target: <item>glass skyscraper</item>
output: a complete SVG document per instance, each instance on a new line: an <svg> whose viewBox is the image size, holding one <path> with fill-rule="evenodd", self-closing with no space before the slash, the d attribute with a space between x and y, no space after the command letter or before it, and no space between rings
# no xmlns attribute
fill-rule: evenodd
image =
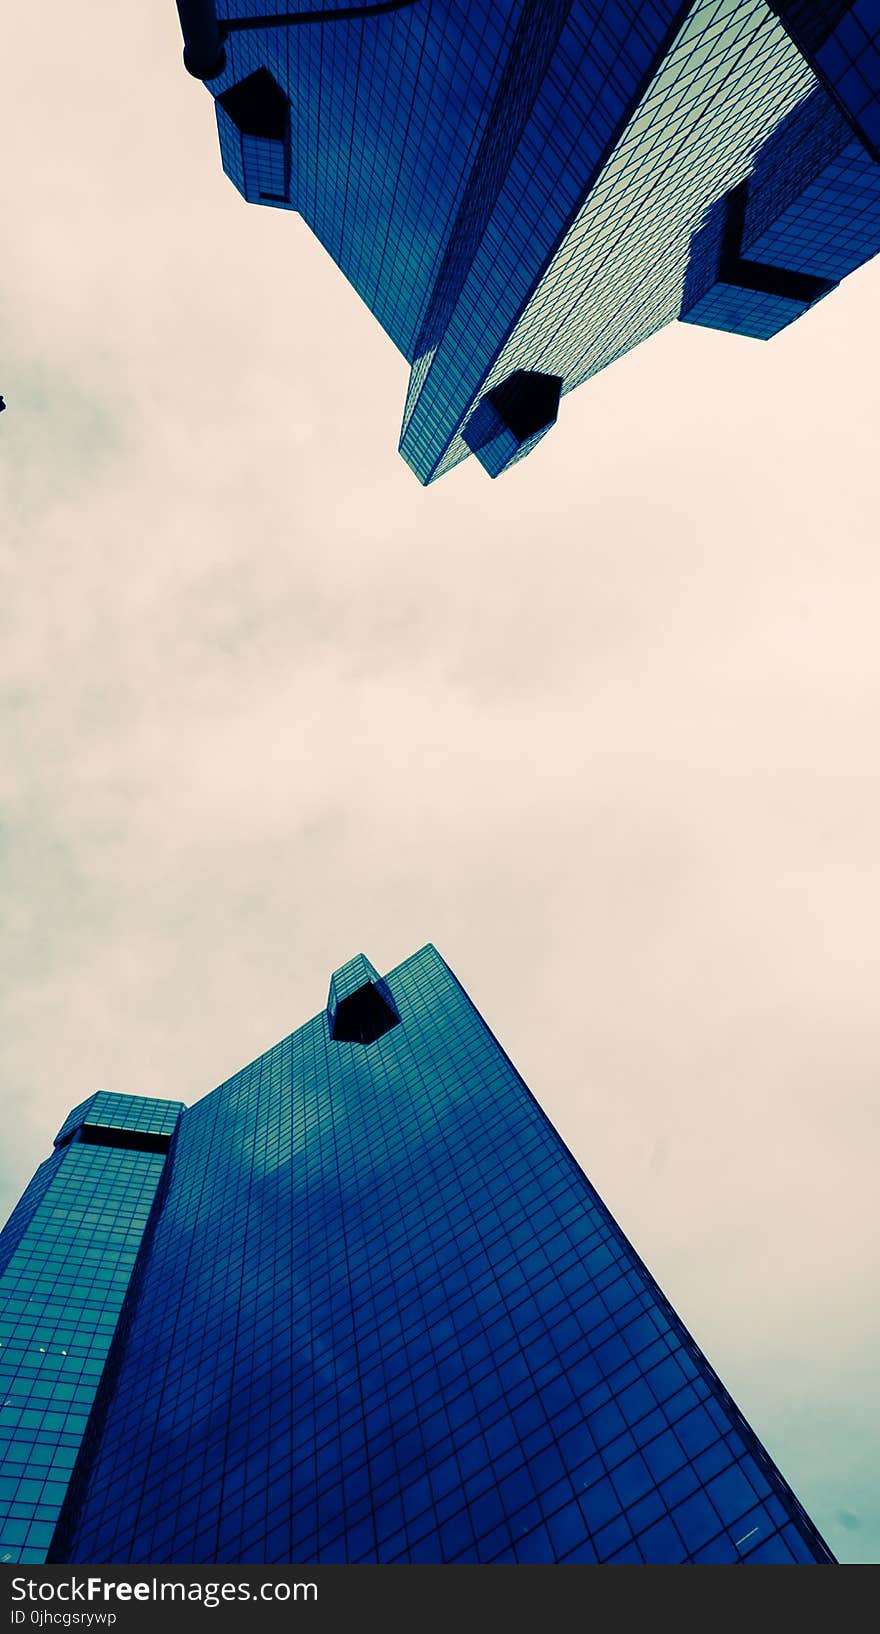
<svg viewBox="0 0 880 1634"><path fill-rule="evenodd" d="M382 979L361 955L333 975L326 1009L192 1107L99 1094L73 1112L0 1239L4 1462L0 1555L4 1560L141 1563L514 1562L827 1563L833 1556L440 955L429 945Z"/></svg>
<svg viewBox="0 0 880 1634"><path fill-rule="evenodd" d="M182 1104L98 1092L73 1110L57 1135L53 1155L42 1164L0 1236L0 1561L45 1561L165 1168L167 1152Z"/></svg>
<svg viewBox="0 0 880 1634"><path fill-rule="evenodd" d="M314 0L279 19L268 0L178 0L189 67L214 94L223 168L247 200L300 213L411 365L399 448L425 484L473 453L493 477L529 452L556 420L561 397L674 318L766 339L800 316L880 248L880 0L386 0L385 4ZM293 289L291 323L304 322Z"/></svg>

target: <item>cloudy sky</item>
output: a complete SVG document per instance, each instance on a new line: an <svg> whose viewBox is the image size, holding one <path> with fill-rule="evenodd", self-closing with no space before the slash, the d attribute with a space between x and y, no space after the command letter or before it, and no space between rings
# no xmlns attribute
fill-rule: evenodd
<svg viewBox="0 0 880 1634"><path fill-rule="evenodd" d="M676 325L564 402L560 424L530 460L493 485L473 461L425 492L395 453L408 369L297 217L246 207L221 173L210 97L182 71L175 7L92 4L21 17L2 71L0 384L10 408L0 421L0 687L4 1108L0 1214L11 1208L69 1107L97 1087L194 1100L322 1007L330 970L361 949L383 970L432 939L454 968L843 1561L880 1561L877 1309L880 821L876 392L880 266L866 269L770 346Z"/></svg>

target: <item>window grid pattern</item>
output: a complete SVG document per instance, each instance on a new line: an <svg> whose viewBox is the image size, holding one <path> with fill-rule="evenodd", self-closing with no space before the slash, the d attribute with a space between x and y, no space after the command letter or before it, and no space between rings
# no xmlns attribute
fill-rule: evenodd
<svg viewBox="0 0 880 1634"><path fill-rule="evenodd" d="M831 1558L798 1504L435 949L428 946L384 979L403 1022L367 1047L330 1040L326 1011L183 1114L167 1191L76 1519L59 1559L159 1562L680 1561L821 1561Z"/></svg>
<svg viewBox="0 0 880 1634"><path fill-rule="evenodd" d="M697 0L614 152L480 389L481 395L519 368L538 368L561 376L567 393L678 315L692 234L709 204L746 175L756 152L774 128L815 85L814 76L763 0ZM454 425L471 411L474 374L451 365L448 391L434 393L431 431L413 464L421 476L447 472L468 452Z"/></svg>
<svg viewBox="0 0 880 1634"><path fill-rule="evenodd" d="M850 4L828 3L824 0L771 0L774 9L783 20L876 158L880 159L880 0L850 0Z"/></svg>
<svg viewBox="0 0 880 1634"><path fill-rule="evenodd" d="M56 1138L56 1145L84 1124L101 1127L122 1129L151 1134L172 1136L183 1106L181 1102L98 1091L75 1108L63 1123Z"/></svg>
<svg viewBox="0 0 880 1634"><path fill-rule="evenodd" d="M568 392L679 314L690 240L712 203L742 180L760 144L821 77L875 157L880 153L880 0L805 5L799 0L497 0L426 0L392 15L231 35L226 67L210 87L215 96L266 68L291 99L289 142L242 136L217 106L223 166L248 200L297 209L411 364L400 450L423 483L449 471L470 452L461 430L482 396L520 367L561 374ZM743 309L746 329L770 334L805 308L802 303L772 293L720 290L716 301ZM852 216L865 164L853 153L848 174L829 182L826 214L840 198ZM493 475L530 453L537 438L483 460ZM264 0L221 0L221 18L260 14ZM868 222L852 230L865 257L873 252ZM326 0L328 15L344 0Z"/></svg>
<svg viewBox="0 0 880 1634"><path fill-rule="evenodd" d="M880 251L880 165L869 157L859 142L851 142L810 186L763 234L756 234L746 248L749 256L761 262L802 271L839 281Z"/></svg>
<svg viewBox="0 0 880 1634"><path fill-rule="evenodd" d="M498 202L526 124L532 114L562 32L572 10L572 0L525 0L516 29L511 32L510 46L482 140L465 187L447 249L432 292L431 300L416 347L419 362L409 386L406 420L414 391L421 388L427 365L427 355L435 351L467 281L475 253Z"/></svg>
<svg viewBox="0 0 880 1634"><path fill-rule="evenodd" d="M331 978L328 1005L331 1014L339 1004L367 984L378 983L380 979L377 971L371 963L364 955L360 954L336 971Z"/></svg>
<svg viewBox="0 0 880 1634"><path fill-rule="evenodd" d="M805 313L808 305L801 300L777 293L755 290L718 280L718 245L721 235L721 225L714 221L707 227L706 238L698 248L693 268L693 284L689 277L682 318L687 323L759 340L769 340ZM703 286L703 293L697 297L691 292Z"/></svg>
<svg viewBox="0 0 880 1634"><path fill-rule="evenodd" d="M46 1558L164 1164L164 1156L73 1144L42 1165L0 1240L0 1534L0 1562L36 1562ZM101 1115L112 1116L103 1096Z"/></svg>
<svg viewBox="0 0 880 1634"><path fill-rule="evenodd" d="M248 202L296 209L295 201L289 201L288 155L283 142L241 133L218 102L216 106L219 145L223 169Z"/></svg>
<svg viewBox="0 0 880 1634"><path fill-rule="evenodd" d="M813 51L824 42L837 26L841 18L852 6L854 0L769 0L772 9L785 23L803 50Z"/></svg>
<svg viewBox="0 0 880 1634"><path fill-rule="evenodd" d="M595 1L574 6L549 66L540 93L520 139L495 210L479 241L472 245L473 262L465 289L440 339L429 333L422 337L407 396L400 450L422 481L429 480L494 359L507 338L661 60L687 7L679 4L602 4ZM545 367L532 359L528 367Z"/></svg>
<svg viewBox="0 0 880 1634"><path fill-rule="evenodd" d="M0 1276L30 1224L62 1160L62 1153L53 1150L52 1155L39 1167L0 1234Z"/></svg>
<svg viewBox="0 0 880 1634"><path fill-rule="evenodd" d="M762 151L749 180L738 256L747 263L838 282L880 250L880 170L822 87L817 89L776 131ZM687 322L767 340L802 315L813 302L749 287L748 266L739 282L725 274L723 250L727 226L726 200L715 204L693 241L680 314Z"/></svg>
<svg viewBox="0 0 880 1634"><path fill-rule="evenodd" d="M847 124L821 88L812 95L803 111L809 118L793 118L761 155L750 181L743 235L743 254L753 260L838 282L880 251L880 165L853 136Z"/></svg>
<svg viewBox="0 0 880 1634"><path fill-rule="evenodd" d="M399 12L364 20L235 34L226 42L227 67L210 86L215 96L261 67L267 67L291 98L290 199L397 346L409 359L506 58L509 38L522 9L522 0L424 0ZM263 12L262 0L231 0L217 10L229 17ZM243 162L231 143L231 162Z"/></svg>

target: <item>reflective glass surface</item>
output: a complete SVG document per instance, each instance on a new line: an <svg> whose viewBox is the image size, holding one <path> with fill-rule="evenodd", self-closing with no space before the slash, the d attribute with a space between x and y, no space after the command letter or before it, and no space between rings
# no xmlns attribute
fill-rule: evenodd
<svg viewBox="0 0 880 1634"><path fill-rule="evenodd" d="M380 981L366 960L354 960L334 977L332 996L339 1009L375 984L388 994L396 1023L367 1043L334 1039L326 1010L188 1110L181 1119L167 1189L126 1331L97 1410L91 1452L80 1467L77 1506L58 1538L53 1559L153 1562L823 1561L831 1558L794 1497L437 951L428 946Z"/></svg>
<svg viewBox="0 0 880 1634"><path fill-rule="evenodd" d="M321 23L231 34L223 73L213 80L223 166L247 199L300 212L412 366L400 450L423 483L449 470L476 445L463 431L488 396L521 370L560 376L567 393L679 314L692 239L711 206L744 178L768 137L815 87L817 71L864 136L874 94L877 0L809 7L742 0L427 0L379 17L332 21L340 0L325 0ZM747 308L744 331L770 333L807 307L764 290L729 297ZM538 435L479 448L484 467L495 476L536 447ZM220 0L220 14L233 20L263 11L263 0ZM866 148L837 191L871 186Z"/></svg>
<svg viewBox="0 0 880 1634"><path fill-rule="evenodd" d="M819 87L778 127L764 145L744 188L713 205L692 241L680 315L687 322L768 340L798 317L880 249L880 169L828 94Z"/></svg>
<svg viewBox="0 0 880 1634"><path fill-rule="evenodd" d="M145 1130L171 1135L180 1106L100 1093L75 1110L58 1134L59 1148L38 1171L0 1237L0 1562L45 1560L91 1410L165 1162L164 1154L83 1143L78 1137L89 1113L103 1126L139 1134Z"/></svg>
<svg viewBox="0 0 880 1634"><path fill-rule="evenodd" d="M422 0L398 12L368 19L235 34L227 42L227 68L209 86L216 97L261 67L267 68L291 100L289 203L300 213L401 351L409 357L505 63L509 34L524 7L521 0ZM248 195L239 146L220 114L223 159L234 182ZM232 17L272 11L262 0L219 0L218 15Z"/></svg>
<svg viewBox="0 0 880 1634"><path fill-rule="evenodd" d="M773 9L780 17L846 115L852 126L876 159L880 159L880 0L770 0Z"/></svg>
<svg viewBox="0 0 880 1634"><path fill-rule="evenodd" d="M823 91L817 90L803 107L782 124L761 153L749 183L749 201L744 228L743 251L752 260L839 281L880 251L880 168Z"/></svg>
<svg viewBox="0 0 880 1634"><path fill-rule="evenodd" d="M501 347L485 360L483 391L491 389L518 368L539 368L563 377L565 394L678 316L692 233L709 203L745 175L762 141L815 83L809 68L763 0L697 0L541 279ZM417 418L400 446L420 476L442 475L468 453L457 427L470 409L478 376L477 360L465 362L480 342L481 324L475 317L424 415L424 439L416 445ZM510 252L499 244L495 272L486 271L487 287L504 276L504 256L516 253L513 239Z"/></svg>

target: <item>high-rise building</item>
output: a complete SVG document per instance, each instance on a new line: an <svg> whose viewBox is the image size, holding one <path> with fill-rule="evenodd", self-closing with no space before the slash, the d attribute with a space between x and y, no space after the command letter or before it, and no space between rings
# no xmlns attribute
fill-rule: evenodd
<svg viewBox="0 0 880 1634"><path fill-rule="evenodd" d="M313 0L280 16L265 0L180 0L187 65L215 97L222 166L246 200L300 213L411 365L399 449L424 484L473 453L492 477L531 451L555 420L561 397L675 318L767 339L801 315L880 248L880 0L509 0ZM291 323L303 322L292 288Z"/></svg>
<svg viewBox="0 0 880 1634"><path fill-rule="evenodd" d="M40 1167L0 1236L0 1562L45 1560L57 1522L165 1168L167 1152L183 1104L98 1092L73 1110L58 1133L53 1153Z"/></svg>
<svg viewBox="0 0 880 1634"><path fill-rule="evenodd" d="M7 1439L0 1555L8 1559L127 1563L516 1562L829 1562L833 1558L780 1474L443 960L427 946L383 979L361 955L333 975L327 1009L192 1107L100 1095L73 1113L0 1240L4 1409Z"/></svg>

